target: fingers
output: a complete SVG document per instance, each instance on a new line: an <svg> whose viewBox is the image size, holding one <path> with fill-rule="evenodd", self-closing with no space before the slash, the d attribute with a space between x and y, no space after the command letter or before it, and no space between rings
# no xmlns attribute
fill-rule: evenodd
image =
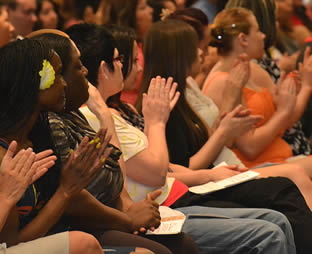
<svg viewBox="0 0 312 254"><path fill-rule="evenodd" d="M12 159L16 151L17 147L17 143L16 141L12 141L9 146L5 155L4 156L3 160Z"/></svg>
<svg viewBox="0 0 312 254"><path fill-rule="evenodd" d="M21 164L21 168L20 173L24 176L28 174L29 174L33 175L35 170L32 168L33 164L35 161L35 157L36 157L34 152L33 152L31 148L28 148L24 154L24 155L18 163L19 164Z"/></svg>
<svg viewBox="0 0 312 254"><path fill-rule="evenodd" d="M241 104L240 104L236 106L229 114L231 117L234 117L238 115L244 108Z"/></svg>
<svg viewBox="0 0 312 254"><path fill-rule="evenodd" d="M303 64L307 63L308 60L311 54L311 48L308 46L307 46L304 52L304 55Z"/></svg>
<svg viewBox="0 0 312 254"><path fill-rule="evenodd" d="M99 77L104 77L102 78L108 80L109 78L106 68L106 64L105 61L101 61L101 63L99 67Z"/></svg>
<svg viewBox="0 0 312 254"><path fill-rule="evenodd" d="M167 80L169 81L170 78L171 83L170 86L169 96L169 100L172 101L175 96L177 87L178 86L177 82L174 82L172 85L173 79L171 77ZM168 85L168 82L167 83Z"/></svg>
<svg viewBox="0 0 312 254"><path fill-rule="evenodd" d="M54 156L51 156L47 157L35 162L34 165L39 169L43 167L45 167L49 168L54 165L54 164L57 159L57 157L53 155ZM50 165L52 166L49 166Z"/></svg>
<svg viewBox="0 0 312 254"><path fill-rule="evenodd" d="M27 159L31 154L33 149L29 148L27 150L21 149L13 159L12 162L12 166L13 166L15 171L19 173L20 173L23 168L24 165ZM29 163L25 165L28 167L26 171L30 168ZM23 171L23 176L25 172L25 171ZM23 169L25 170L25 168Z"/></svg>
<svg viewBox="0 0 312 254"><path fill-rule="evenodd" d="M48 171L48 167L43 167L45 168L41 168L41 169L36 171L36 172L32 177L31 183L34 183L35 182L41 177Z"/></svg>
<svg viewBox="0 0 312 254"><path fill-rule="evenodd" d="M239 171L240 172L242 173L248 171L250 169L246 168L240 168L238 169Z"/></svg>
<svg viewBox="0 0 312 254"><path fill-rule="evenodd" d="M156 97L155 96L155 95L156 79L154 78L152 78L152 81L151 79L147 94L152 98Z"/></svg>
<svg viewBox="0 0 312 254"><path fill-rule="evenodd" d="M225 165L227 166L223 166L231 170L235 170L235 171L239 169L238 165Z"/></svg>
<svg viewBox="0 0 312 254"><path fill-rule="evenodd" d="M174 97L170 102L170 110L171 112L177 103L180 97L180 92L176 92ZM177 84L176 82L175 84Z"/></svg>
<svg viewBox="0 0 312 254"><path fill-rule="evenodd" d="M158 189L154 191L148 194L147 193L146 200L150 200L153 201L158 198L161 194L162 193L161 189Z"/></svg>
<svg viewBox="0 0 312 254"><path fill-rule="evenodd" d="M49 155L53 154L53 150L49 149L50 150L47 150L40 152L36 154L35 161L39 161L44 158L49 156Z"/></svg>

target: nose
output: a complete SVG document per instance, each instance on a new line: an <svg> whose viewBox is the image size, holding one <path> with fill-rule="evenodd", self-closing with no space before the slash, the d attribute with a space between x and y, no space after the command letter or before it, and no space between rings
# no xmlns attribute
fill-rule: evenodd
<svg viewBox="0 0 312 254"><path fill-rule="evenodd" d="M149 7L149 11L152 15L154 11L154 10L151 6L147 6Z"/></svg>
<svg viewBox="0 0 312 254"><path fill-rule="evenodd" d="M82 70L85 77L88 75L88 70L85 66L81 67L84 69Z"/></svg>
<svg viewBox="0 0 312 254"><path fill-rule="evenodd" d="M67 87L67 83L62 75L61 79L61 83L64 88Z"/></svg>
<svg viewBox="0 0 312 254"><path fill-rule="evenodd" d="M10 34L12 34L12 38L15 31L15 27L10 23L9 28Z"/></svg>
<svg viewBox="0 0 312 254"><path fill-rule="evenodd" d="M265 40L266 36L263 32L262 34L263 40L264 38Z"/></svg>
<svg viewBox="0 0 312 254"><path fill-rule="evenodd" d="M38 19L38 18L35 13L32 13L31 15L31 19L32 23L36 23Z"/></svg>

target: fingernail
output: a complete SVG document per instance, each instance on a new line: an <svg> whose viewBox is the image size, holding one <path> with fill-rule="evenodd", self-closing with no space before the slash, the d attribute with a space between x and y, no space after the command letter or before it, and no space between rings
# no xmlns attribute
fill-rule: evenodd
<svg viewBox="0 0 312 254"><path fill-rule="evenodd" d="M101 143L99 143L101 142L97 143L96 147L98 150L101 146Z"/></svg>
<svg viewBox="0 0 312 254"><path fill-rule="evenodd" d="M106 158L104 156L101 160L102 164L104 164L106 160Z"/></svg>
<svg viewBox="0 0 312 254"><path fill-rule="evenodd" d="M96 138L95 141L97 143L99 143L100 139L101 138Z"/></svg>
<svg viewBox="0 0 312 254"><path fill-rule="evenodd" d="M69 154L72 154L73 153L73 149L70 149L69 152Z"/></svg>
<svg viewBox="0 0 312 254"><path fill-rule="evenodd" d="M95 143L95 140L94 139L90 141L89 144L91 144Z"/></svg>

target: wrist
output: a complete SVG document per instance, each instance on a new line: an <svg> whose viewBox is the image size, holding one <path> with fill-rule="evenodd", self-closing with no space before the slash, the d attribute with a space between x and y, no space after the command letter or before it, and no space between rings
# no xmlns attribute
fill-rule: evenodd
<svg viewBox="0 0 312 254"><path fill-rule="evenodd" d="M198 185L206 184L207 183L214 180L212 178L210 175L210 172L208 170L202 169L204 170L195 171L197 172L196 176L198 180L199 178L199 182Z"/></svg>
<svg viewBox="0 0 312 254"><path fill-rule="evenodd" d="M312 88L310 82L312 81L307 82L309 81L302 81L302 85L300 91L300 92L309 93L311 94L312 92Z"/></svg>
<svg viewBox="0 0 312 254"><path fill-rule="evenodd" d="M162 122L145 122L145 128L147 132L149 132L157 130L165 131L166 127L166 123Z"/></svg>
<svg viewBox="0 0 312 254"><path fill-rule="evenodd" d="M68 191L66 189L63 185L60 184L60 185L57 189L55 193L55 195L64 200L65 201L69 201L72 197L71 193Z"/></svg>
<svg viewBox="0 0 312 254"><path fill-rule="evenodd" d="M125 230L130 233L132 233L137 230L135 227L135 225L133 219L126 213L125 214L124 223L125 227Z"/></svg>
<svg viewBox="0 0 312 254"><path fill-rule="evenodd" d="M18 201L19 200L15 200L1 193L0 194L0 203L2 208L8 208L9 210L15 206Z"/></svg>
<svg viewBox="0 0 312 254"><path fill-rule="evenodd" d="M232 132L231 131L229 127L228 129L228 126L225 127L221 125L215 130L214 134L218 139L221 142L225 143L228 139L232 138L231 136Z"/></svg>

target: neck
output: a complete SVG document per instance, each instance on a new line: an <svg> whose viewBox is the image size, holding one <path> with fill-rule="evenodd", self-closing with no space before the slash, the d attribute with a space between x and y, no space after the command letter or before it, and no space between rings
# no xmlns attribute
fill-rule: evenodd
<svg viewBox="0 0 312 254"><path fill-rule="evenodd" d="M29 134L31 131L33 127L39 116L40 111L38 110L37 110L30 116L29 120L24 123L23 127L14 133L12 133L8 134L1 138L8 143L8 144L14 140L18 143L20 148L26 145L26 146L30 146L31 145L31 141L29 139Z"/></svg>
<svg viewBox="0 0 312 254"><path fill-rule="evenodd" d="M220 70L222 71L226 71L226 72L230 71L233 67L233 65L235 61L242 53L243 52L234 52L228 55L222 56L220 58L219 64L220 62Z"/></svg>

